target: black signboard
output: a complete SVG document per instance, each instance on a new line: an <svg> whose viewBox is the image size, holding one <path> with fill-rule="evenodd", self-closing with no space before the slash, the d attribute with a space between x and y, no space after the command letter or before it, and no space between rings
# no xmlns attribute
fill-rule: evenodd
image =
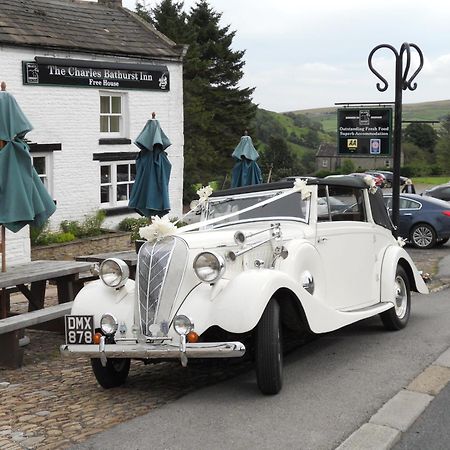
<svg viewBox="0 0 450 450"><path fill-rule="evenodd" d="M392 108L364 108L356 109L345 108L337 110L338 118L338 154L353 154L373 156L381 155L384 156L391 155L392 141Z"/></svg>
<svg viewBox="0 0 450 450"><path fill-rule="evenodd" d="M163 66L144 64L130 64L99 61L91 61L37 57L35 61L22 61L23 83L29 85L58 85L113 89L138 89L147 90L170 91L170 80L168 68Z"/></svg>

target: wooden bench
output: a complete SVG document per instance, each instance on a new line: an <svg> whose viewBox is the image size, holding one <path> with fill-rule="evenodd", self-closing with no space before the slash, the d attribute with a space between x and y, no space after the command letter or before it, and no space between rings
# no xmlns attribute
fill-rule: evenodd
<svg viewBox="0 0 450 450"><path fill-rule="evenodd" d="M63 318L66 314L70 314L73 302L67 302L54 306L46 307L46 308L20 314L5 318L0 320L0 367L14 368L21 367L23 360L23 350L20 346L19 341L23 334L25 328L29 328L47 322Z"/></svg>

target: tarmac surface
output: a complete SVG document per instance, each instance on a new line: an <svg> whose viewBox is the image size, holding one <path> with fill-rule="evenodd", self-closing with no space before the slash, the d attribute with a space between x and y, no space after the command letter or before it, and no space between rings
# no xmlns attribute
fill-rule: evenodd
<svg viewBox="0 0 450 450"><path fill-rule="evenodd" d="M63 341L63 335L51 332L26 330L31 342L25 348L24 367L14 370L0 370L0 449L63 449L84 441L90 436L134 417L142 415L199 388L222 381L251 370L250 362L224 362L207 365L190 365L183 369L179 363L159 363L149 367L133 360L129 378L125 386L111 390L104 390L97 384L87 361L83 359L62 360L59 354L59 346ZM435 290L445 289L450 283L450 244L430 250L407 249L419 269L431 275L430 289ZM418 399L413 399L412 404L419 407L417 416L409 419L410 426L424 410L428 414L426 407L437 394L431 405L440 401L439 392L425 393L422 388ZM28 303L18 294L14 299L12 306L16 311L23 311ZM57 298L53 295L46 300L48 306L55 303ZM396 432L396 437L388 446L375 448L391 448L399 438ZM394 399L390 407L395 411L396 403ZM362 448L350 446L349 440L344 448ZM449 390L441 386L443 395ZM374 423L366 424L374 431ZM425 448L405 446L397 448ZM397 402L406 401L401 397Z"/></svg>

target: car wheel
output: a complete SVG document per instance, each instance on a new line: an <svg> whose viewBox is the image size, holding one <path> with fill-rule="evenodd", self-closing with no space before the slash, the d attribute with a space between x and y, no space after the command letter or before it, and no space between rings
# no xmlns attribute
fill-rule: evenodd
<svg viewBox="0 0 450 450"><path fill-rule="evenodd" d="M267 305L263 314L257 326L256 333L255 359L257 380L258 386L262 393L269 395L277 394L281 390L282 384L282 368L283 364L282 343L280 316L280 307L276 299L272 298Z"/></svg>
<svg viewBox="0 0 450 450"><path fill-rule="evenodd" d="M103 388L107 389L119 386L125 383L126 379L127 379L130 367L130 358L114 358L108 359L105 368L102 364L99 358L94 358L90 360L93 372L98 382Z"/></svg>
<svg viewBox="0 0 450 450"><path fill-rule="evenodd" d="M436 241L436 246L441 246L447 243L449 239L450 238L442 238L444 239L440 239Z"/></svg>
<svg viewBox="0 0 450 450"><path fill-rule="evenodd" d="M410 236L411 241L415 247L423 249L427 249L433 247L436 243L436 233L432 226L427 224L423 223L421 224L415 225L411 231Z"/></svg>
<svg viewBox="0 0 450 450"><path fill-rule="evenodd" d="M409 319L411 306L411 296L409 280L405 271L400 265L397 269L394 285L395 292L394 307L380 314L381 319L386 329L392 331L400 330L406 326Z"/></svg>

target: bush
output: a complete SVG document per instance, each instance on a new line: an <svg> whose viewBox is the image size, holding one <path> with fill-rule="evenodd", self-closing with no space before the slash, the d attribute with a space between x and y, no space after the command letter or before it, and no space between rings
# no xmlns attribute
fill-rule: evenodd
<svg viewBox="0 0 450 450"><path fill-rule="evenodd" d="M33 239L31 239L31 246L40 245L48 245L52 244L69 242L75 240L75 236L69 232L57 232L43 231Z"/></svg>
<svg viewBox="0 0 450 450"><path fill-rule="evenodd" d="M101 226L105 219L106 215L105 211L101 210L94 215L87 217L81 224L77 221L65 221L61 222L60 227L63 232L71 233L78 238L97 236L103 233Z"/></svg>
<svg viewBox="0 0 450 450"><path fill-rule="evenodd" d="M105 211L98 211L95 215L87 217L81 224L77 221L62 221L60 225L60 232L54 232L48 230L48 222L42 227L37 228L33 227L30 227L30 238L32 246L41 245L47 245L57 243L69 242L78 238L82 238L96 236L103 234L103 230L101 226L106 216Z"/></svg>
<svg viewBox="0 0 450 450"><path fill-rule="evenodd" d="M119 230L131 233L131 240L134 241L137 239L140 239L139 228L149 225L151 223L150 219L146 217L134 218L129 217L124 219L120 222L118 226Z"/></svg>

